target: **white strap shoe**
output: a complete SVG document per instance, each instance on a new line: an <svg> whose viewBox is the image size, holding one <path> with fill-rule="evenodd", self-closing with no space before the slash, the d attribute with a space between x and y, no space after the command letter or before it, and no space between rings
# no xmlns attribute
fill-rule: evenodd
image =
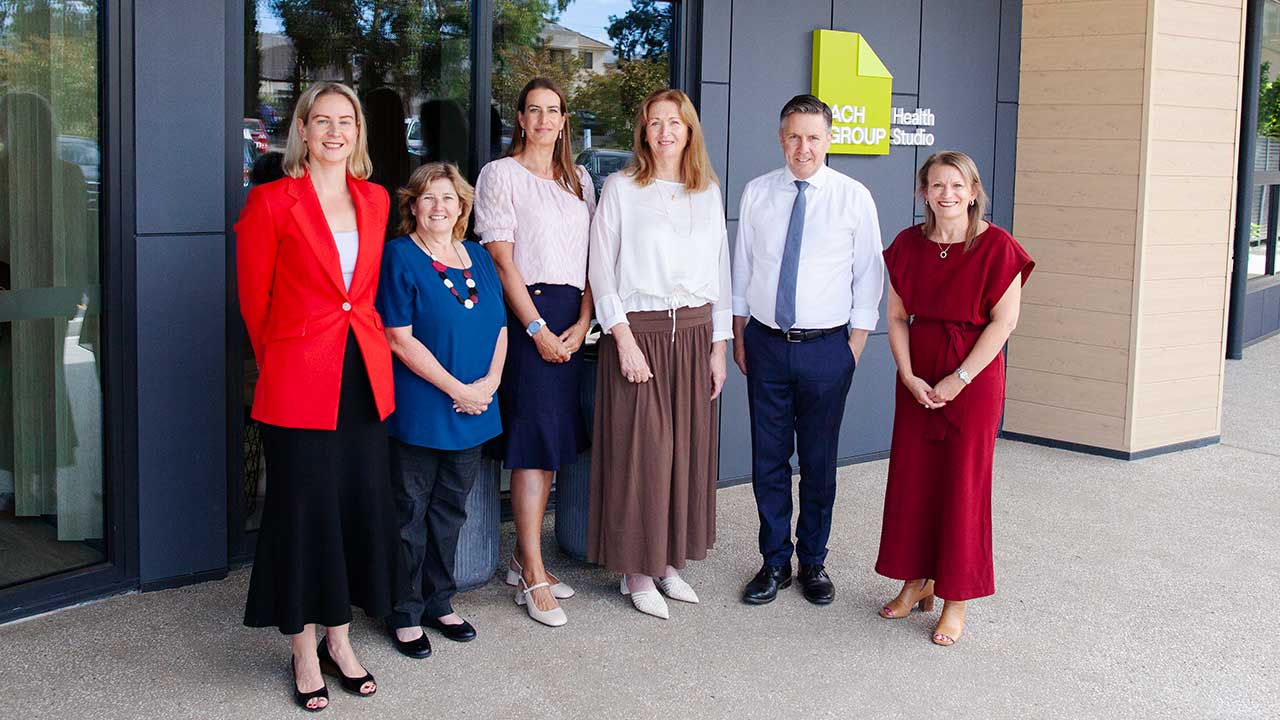
<svg viewBox="0 0 1280 720"><path fill-rule="evenodd" d="M672 599L693 604L699 603L699 599L693 588L677 573L669 577L656 579L656 584L663 594Z"/></svg>
<svg viewBox="0 0 1280 720"><path fill-rule="evenodd" d="M635 608L643 613L663 619L669 619L669 612L667 604L660 593L656 589L633 592L628 588L625 574L621 578L620 589L621 594L625 596L629 595Z"/></svg>
<svg viewBox="0 0 1280 720"><path fill-rule="evenodd" d="M553 574L548 571L548 576L557 581L549 585L553 596L558 599L567 599L575 596L575 590L570 586L565 583L559 581ZM513 556L510 561L505 577L505 583L513 587L517 587L521 577L522 567L518 560Z"/></svg>
<svg viewBox="0 0 1280 720"><path fill-rule="evenodd" d="M530 587L525 584L524 579L519 578L519 587L515 595L515 601L517 605L526 606L529 616L536 621L545 625L553 627L564 626L567 622L567 616L563 609L558 606L553 609L544 611L538 608L536 604L528 595L539 588L549 588L549 583L541 582Z"/></svg>

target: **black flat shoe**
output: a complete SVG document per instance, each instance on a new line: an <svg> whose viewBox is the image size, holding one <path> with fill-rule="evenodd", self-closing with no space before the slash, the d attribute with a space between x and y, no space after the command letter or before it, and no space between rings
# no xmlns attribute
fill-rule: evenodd
<svg viewBox="0 0 1280 720"><path fill-rule="evenodd" d="M430 657L432 653L430 642L424 632L419 638L409 641L401 641L396 635L395 628L388 628L389 633L394 645L399 652L407 657L414 659L425 659Z"/></svg>
<svg viewBox="0 0 1280 720"><path fill-rule="evenodd" d="M303 693L298 689L295 666L295 663L291 655L291 672L293 676L293 683L294 699L296 704L303 709L309 712L319 712L327 707L329 698L328 694L327 685L323 685L320 689L307 693ZM312 707L307 704L315 698L322 698L327 701L324 705L316 707Z"/></svg>
<svg viewBox="0 0 1280 720"><path fill-rule="evenodd" d="M743 593L743 601L748 604L761 605L772 602L776 597L778 590L788 588L792 581L791 565L764 565L746 586Z"/></svg>
<svg viewBox="0 0 1280 720"><path fill-rule="evenodd" d="M476 638L476 630L470 623L464 620L461 624L452 625L443 623L436 618L425 615L422 619L422 625L440 632L448 639L458 642L468 642Z"/></svg>
<svg viewBox="0 0 1280 720"><path fill-rule="evenodd" d="M372 674L367 672L363 677L352 678L345 675L330 654L326 640L322 639L317 648L322 673L329 674L340 679L340 683L347 692L362 697L371 696L377 692L376 682ZM362 692L362 687L368 683L374 683L374 689L369 692Z"/></svg>
<svg viewBox="0 0 1280 720"><path fill-rule="evenodd" d="M806 600L817 605L828 605L834 600L834 585L826 571L823 565L807 565L801 564L798 576L798 581Z"/></svg>

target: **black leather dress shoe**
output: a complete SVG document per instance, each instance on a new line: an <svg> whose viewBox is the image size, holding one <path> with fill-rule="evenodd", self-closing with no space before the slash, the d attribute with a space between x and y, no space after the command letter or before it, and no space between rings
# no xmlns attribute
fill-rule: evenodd
<svg viewBox="0 0 1280 720"><path fill-rule="evenodd" d="M765 564L761 568L747 585L743 593L743 601L748 604L759 605L770 603L775 599L778 591L789 587L792 581L791 565L771 565Z"/></svg>
<svg viewBox="0 0 1280 720"><path fill-rule="evenodd" d="M476 635L475 629L469 622L464 621L460 624L451 625L440 622L437 618L427 616L422 617L422 625L440 632L448 639L458 642L467 642L475 639Z"/></svg>
<svg viewBox="0 0 1280 720"><path fill-rule="evenodd" d="M430 642L424 631L423 636L411 641L400 641L396 635L395 629L389 628L389 634L396 648L401 654L414 659L424 659L430 657L432 653Z"/></svg>
<svg viewBox="0 0 1280 720"><path fill-rule="evenodd" d="M801 564L797 579L806 600L817 605L828 605L834 600L834 585L823 565L807 565Z"/></svg>

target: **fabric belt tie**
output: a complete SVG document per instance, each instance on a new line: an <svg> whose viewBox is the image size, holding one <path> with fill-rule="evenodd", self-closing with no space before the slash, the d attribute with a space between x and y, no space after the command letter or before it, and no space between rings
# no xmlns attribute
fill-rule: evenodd
<svg viewBox="0 0 1280 720"><path fill-rule="evenodd" d="M923 319L923 321L940 325L946 334L946 341L940 350L938 366L943 373L948 373L959 367L966 357L970 348L984 328L969 323ZM967 403L959 401L959 396L937 410L927 410L924 438L932 440L944 440L949 432L964 432ZM935 380L934 386L948 375L945 374ZM914 321L921 322L921 318Z"/></svg>

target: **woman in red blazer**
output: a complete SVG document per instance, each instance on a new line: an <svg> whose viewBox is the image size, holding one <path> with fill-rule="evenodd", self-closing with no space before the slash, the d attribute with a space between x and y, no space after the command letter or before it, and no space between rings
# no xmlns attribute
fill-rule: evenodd
<svg viewBox="0 0 1280 720"><path fill-rule="evenodd" d="M375 305L389 204L386 190L365 180L370 173L363 114L355 93L339 83L317 83L299 98L285 153L286 178L252 189L236 227L239 301L260 371L251 416L262 424L269 480L244 622L251 627L277 627L291 638L296 703L312 712L329 704L322 673L334 674L348 691L364 697L376 691L376 682L355 657L348 636L352 604L379 618L391 612L397 542L389 481L387 436L383 421L394 409L391 355ZM316 624L327 626L326 638L316 647Z"/></svg>

